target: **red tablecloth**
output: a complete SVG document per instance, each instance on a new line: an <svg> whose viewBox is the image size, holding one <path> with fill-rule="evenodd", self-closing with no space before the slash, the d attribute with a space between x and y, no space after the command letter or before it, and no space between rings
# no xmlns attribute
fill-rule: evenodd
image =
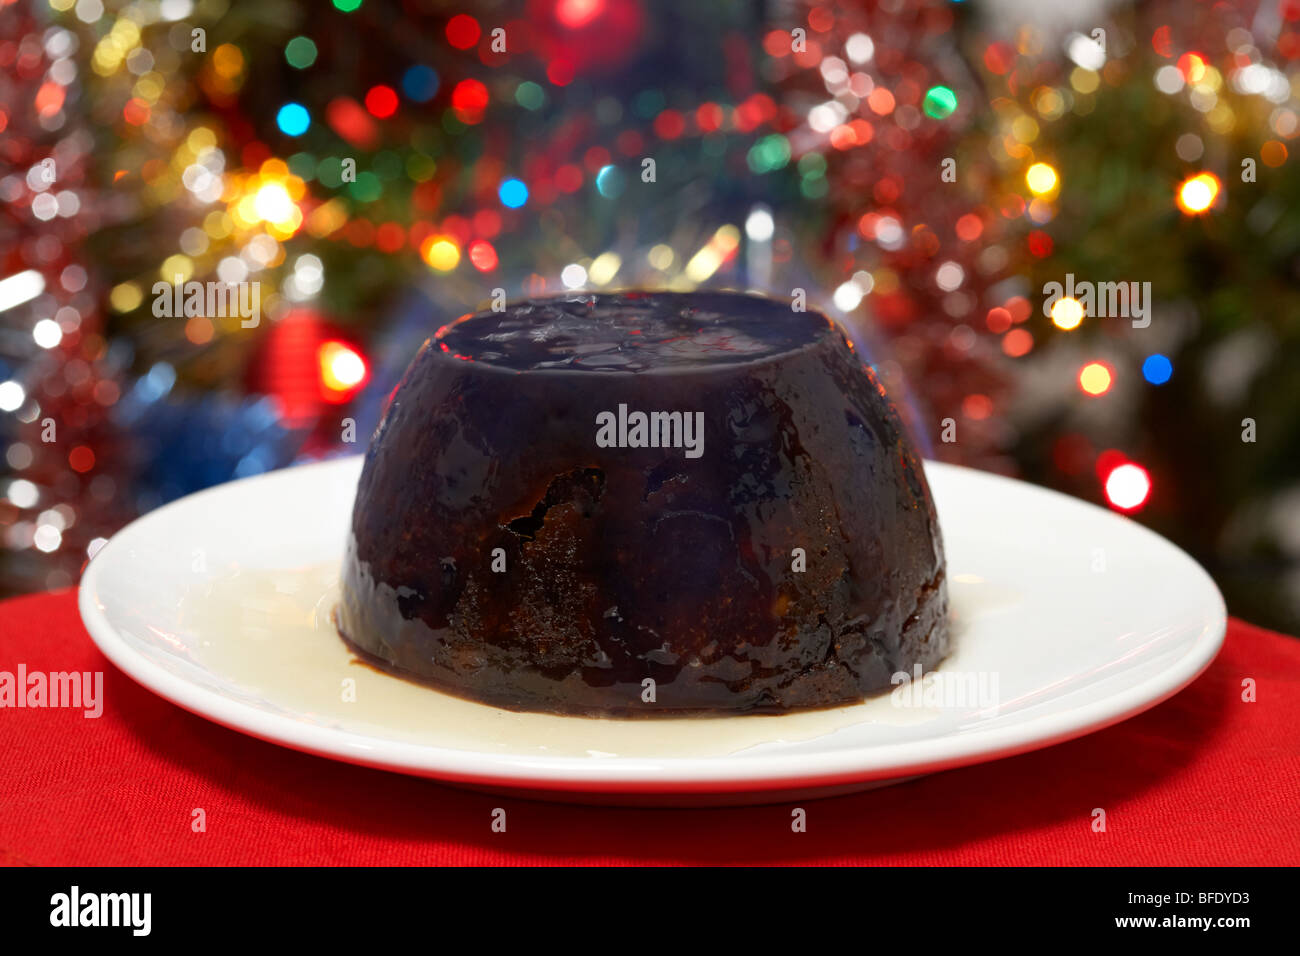
<svg viewBox="0 0 1300 956"><path fill-rule="evenodd" d="M95 648L78 620L74 592L69 590L0 603L0 672L103 670L106 703L98 720L69 709L0 709L0 862L21 865L428 864L777 862L899 864L1297 864L1300 854L1300 641L1231 620L1224 650L1205 675L1168 702L1112 728L1053 748L851 796L807 803L807 832L791 833L789 806L696 810L605 809L552 804L481 794L293 752L219 727L157 698L114 669ZM508 831L495 834L490 827L493 807L507 808ZM1092 832L1092 812L1106 809L1106 833ZM1257 701L1242 702L1242 681L1254 679ZM195 807L206 813L206 833L190 828Z"/></svg>

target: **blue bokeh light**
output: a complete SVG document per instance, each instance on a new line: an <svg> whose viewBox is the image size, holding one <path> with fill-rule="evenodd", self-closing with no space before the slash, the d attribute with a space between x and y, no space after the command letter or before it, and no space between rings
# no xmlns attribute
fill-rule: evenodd
<svg viewBox="0 0 1300 956"><path fill-rule="evenodd" d="M404 94L410 99L416 102L426 102L432 99L438 90L440 82L437 72L427 65L419 64L411 66L404 74L401 83Z"/></svg>
<svg viewBox="0 0 1300 956"><path fill-rule="evenodd" d="M302 104L290 102L281 107L276 117L277 125L284 134L295 137L303 134L310 128L311 118L307 109Z"/></svg>
<svg viewBox="0 0 1300 956"><path fill-rule="evenodd" d="M597 190L602 197L609 199L618 198L624 191L626 184L626 180L619 168L613 165L606 165L598 171L595 181Z"/></svg>
<svg viewBox="0 0 1300 956"><path fill-rule="evenodd" d="M1172 375L1172 363L1164 354L1156 353L1147 357L1142 366L1142 374L1146 381L1154 385L1161 385L1169 381Z"/></svg>
<svg viewBox="0 0 1300 956"><path fill-rule="evenodd" d="M499 187L498 193L501 203L510 208L519 208L527 202L529 194L527 187L520 179L512 178L503 181Z"/></svg>

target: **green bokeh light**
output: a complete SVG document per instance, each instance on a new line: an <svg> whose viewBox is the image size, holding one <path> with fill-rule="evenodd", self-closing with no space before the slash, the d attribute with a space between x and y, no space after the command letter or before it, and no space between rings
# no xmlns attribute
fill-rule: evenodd
<svg viewBox="0 0 1300 956"><path fill-rule="evenodd" d="M754 143L747 156L748 165L756 173L765 173L780 169L787 165L790 159L791 152L788 140L782 134L771 134Z"/></svg>
<svg viewBox="0 0 1300 956"><path fill-rule="evenodd" d="M946 86L937 85L928 89L923 102L923 110L927 116L936 119L945 119L954 112L958 104L957 97L954 91Z"/></svg>
<svg viewBox="0 0 1300 956"><path fill-rule="evenodd" d="M818 176L813 178L806 178L801 181L800 186L800 190L803 196L809 199L817 199L825 196L828 191L829 187L827 180L823 177Z"/></svg>
<svg viewBox="0 0 1300 956"><path fill-rule="evenodd" d="M363 0L333 0L333 4L335 8L343 12L352 12L358 9L362 4Z"/></svg>
<svg viewBox="0 0 1300 956"><path fill-rule="evenodd" d="M290 65L299 69L306 69L315 63L318 53L316 45L310 38L303 36L297 36L290 40L285 48L285 57Z"/></svg>
<svg viewBox="0 0 1300 956"><path fill-rule="evenodd" d="M380 178L371 171L358 172L355 182L348 184L347 191L353 198L360 202L372 202L382 197L383 189Z"/></svg>
<svg viewBox="0 0 1300 956"><path fill-rule="evenodd" d="M305 152L299 152L288 157L287 162L290 171L293 175L306 181L310 181L316 178L317 162L314 156Z"/></svg>
<svg viewBox="0 0 1300 956"><path fill-rule="evenodd" d="M797 164L797 168L802 176L812 178L821 177L825 175L827 164L825 157L819 153L809 153L801 157Z"/></svg>
<svg viewBox="0 0 1300 956"><path fill-rule="evenodd" d="M320 160L317 167L317 177L321 184L329 188L334 189L341 185L341 163L339 157L325 157Z"/></svg>
<svg viewBox="0 0 1300 956"><path fill-rule="evenodd" d="M519 84L515 92L516 102L521 106L531 111L535 111L543 106L545 102L545 92L539 84L531 81L526 81Z"/></svg>

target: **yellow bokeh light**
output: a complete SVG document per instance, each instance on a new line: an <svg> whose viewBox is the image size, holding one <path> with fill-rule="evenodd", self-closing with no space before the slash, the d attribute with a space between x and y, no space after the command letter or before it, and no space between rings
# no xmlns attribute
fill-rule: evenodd
<svg viewBox="0 0 1300 956"><path fill-rule="evenodd" d="M268 222L267 231L272 237L282 240L290 239L300 229L303 223L303 216L297 206L293 206L289 218L278 222ZM282 250L279 258L283 257Z"/></svg>
<svg viewBox="0 0 1300 956"><path fill-rule="evenodd" d="M318 354L321 379L326 388L335 391L346 391L361 383L366 378L366 365L361 356L353 349L338 341L330 340L320 345Z"/></svg>
<svg viewBox="0 0 1300 956"><path fill-rule="evenodd" d="M673 249L665 244L657 244L648 251L647 259L651 266L660 271L665 271L671 267L675 258Z"/></svg>
<svg viewBox="0 0 1300 956"><path fill-rule="evenodd" d="M1021 115L1014 120L1011 125L1011 134L1020 144L1028 144L1034 142L1038 137L1040 130L1039 123L1028 115Z"/></svg>
<svg viewBox="0 0 1300 956"><path fill-rule="evenodd" d="M1033 96L1033 100L1036 110L1046 119L1052 120L1060 118L1063 114L1065 109L1065 100L1057 90L1049 87L1040 87Z"/></svg>
<svg viewBox="0 0 1300 956"><path fill-rule="evenodd" d="M192 130L187 137L186 144L196 155L205 149L215 147L217 142L216 134L209 128L200 126Z"/></svg>
<svg viewBox="0 0 1300 956"><path fill-rule="evenodd" d="M1232 109L1226 102L1220 101L1206 116L1206 121L1213 132L1222 135L1230 133L1236 125L1236 115Z"/></svg>
<svg viewBox="0 0 1300 956"><path fill-rule="evenodd" d="M155 71L150 71L138 79L133 89L134 95L151 103L156 102L162 94L164 87L164 80L161 74Z"/></svg>
<svg viewBox="0 0 1300 956"><path fill-rule="evenodd" d="M307 231L313 236L320 238L331 234L344 226L347 221L347 209L342 200L336 198L324 203L313 210L307 222Z"/></svg>
<svg viewBox="0 0 1300 956"><path fill-rule="evenodd" d="M712 276L739 246L740 238L739 230L734 225L724 225L718 229L708 242L687 262L684 270L687 278L696 283L703 282Z"/></svg>
<svg viewBox="0 0 1300 956"><path fill-rule="evenodd" d="M1112 386L1112 376L1108 367L1100 362L1092 362L1082 368L1079 375L1079 385L1085 393L1096 396L1103 394Z"/></svg>
<svg viewBox="0 0 1300 956"><path fill-rule="evenodd" d="M273 180L283 180L289 176L289 169L284 160L277 158L269 158L263 162L258 171L259 176L264 179Z"/></svg>
<svg viewBox="0 0 1300 956"><path fill-rule="evenodd" d="M159 270L160 275L166 282L185 282L191 278L194 269L192 259L182 254L175 254L165 259Z"/></svg>
<svg viewBox="0 0 1300 956"><path fill-rule="evenodd" d="M603 286L610 282L617 273L621 265L621 257L613 251L607 251L598 256L591 264L588 270L588 278L594 284Z"/></svg>
<svg viewBox="0 0 1300 956"><path fill-rule="evenodd" d="M1040 162L1034 164L1027 170L1025 178L1030 191L1036 195L1045 195L1054 191L1058 185L1058 176L1056 170L1047 163Z"/></svg>
<svg viewBox="0 0 1300 956"><path fill-rule="evenodd" d="M1190 52L1185 54L1180 58L1179 66L1188 82L1195 83L1199 81L1204 77L1207 67L1206 61L1198 53Z"/></svg>
<svg viewBox="0 0 1300 956"><path fill-rule="evenodd" d="M1078 300L1068 297L1063 297L1053 304L1051 311L1052 323L1061 329L1068 331L1077 328L1081 323L1085 314L1083 307Z"/></svg>
<svg viewBox="0 0 1300 956"><path fill-rule="evenodd" d="M278 224L290 221L296 208L285 186L278 182L268 182L260 187L256 194L254 205L258 217L265 221Z"/></svg>
<svg viewBox="0 0 1300 956"><path fill-rule="evenodd" d="M230 211L235 222L240 228L251 228L261 220L258 213L255 193L243 197L231 207Z"/></svg>
<svg viewBox="0 0 1300 956"><path fill-rule="evenodd" d="M460 250L454 240L446 236L431 236L422 243L421 254L427 264L436 270L445 272L454 269L460 260Z"/></svg>
<svg viewBox="0 0 1300 956"><path fill-rule="evenodd" d="M241 73L244 67L244 57L241 50L232 44L221 44L212 54L212 65L217 74L226 79L233 79Z"/></svg>
<svg viewBox="0 0 1300 956"><path fill-rule="evenodd" d="M1079 93L1087 94L1095 92L1100 84L1100 77L1097 72L1081 67L1076 67L1070 75L1071 86Z"/></svg>
<svg viewBox="0 0 1300 956"><path fill-rule="evenodd" d="M1185 180L1180 184L1177 194L1177 205L1186 214L1200 214L1211 208L1219 195L1220 185L1218 178L1210 173L1201 173Z"/></svg>
<svg viewBox="0 0 1300 956"><path fill-rule="evenodd" d="M203 228L207 235L214 239L223 239L230 235L234 225L231 216L225 212L218 209L208 213L203 220Z"/></svg>
<svg viewBox="0 0 1300 956"><path fill-rule="evenodd" d="M137 284L132 282L125 282L111 288L109 301L113 310L119 313L129 312L140 306L143 300L143 292Z"/></svg>

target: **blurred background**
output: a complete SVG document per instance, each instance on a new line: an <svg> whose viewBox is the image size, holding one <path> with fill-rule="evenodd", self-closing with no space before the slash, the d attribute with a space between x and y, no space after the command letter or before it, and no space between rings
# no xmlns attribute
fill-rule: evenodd
<svg viewBox="0 0 1300 956"><path fill-rule="evenodd" d="M708 2L681 0L0 0L0 594L69 586L108 535L138 514L213 483L363 448L384 401L418 344L448 319L506 297L623 287L758 289L788 297L797 289L844 324L905 407L930 456L1027 479L1129 514L1190 551L1221 585L1232 613L1293 634L1300 631L1300 189L1289 154L1300 128L1300 0ZM257 324L235 310L175 304L173 283L229 283L258 292ZM1103 317L1072 283L1137 282L1144 316Z"/></svg>

